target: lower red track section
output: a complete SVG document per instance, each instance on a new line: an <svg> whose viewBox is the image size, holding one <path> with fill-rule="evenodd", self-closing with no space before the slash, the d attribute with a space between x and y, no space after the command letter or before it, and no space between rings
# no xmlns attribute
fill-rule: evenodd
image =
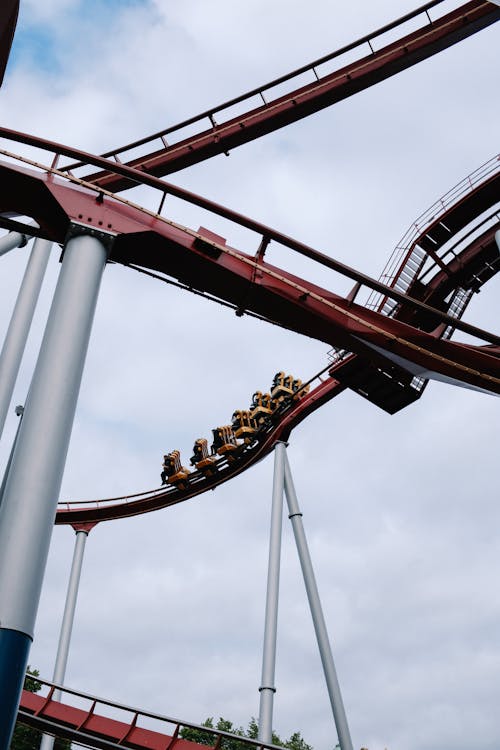
<svg viewBox="0 0 500 750"><path fill-rule="evenodd" d="M107 750L117 746L139 750L192 750L209 747L219 750L225 738L233 739L234 735L216 730L209 729L167 717L116 704L96 697L63 688L58 691L63 693L64 703L56 695L56 688L53 684L37 679L42 684L45 696L23 690L18 718L24 723L80 744ZM195 727L204 737L205 743L200 744L180 738L181 729ZM245 750L274 747L253 740L237 737L238 741ZM119 715L120 719L110 718L109 713ZM153 723L156 729L150 728Z"/></svg>
<svg viewBox="0 0 500 750"><path fill-rule="evenodd" d="M194 471L190 474L187 484L181 488L171 485L157 489L128 496L90 501L64 502L59 503L56 524L79 526L133 516L167 507L187 500L204 493L233 478L249 468L270 453L278 440L287 440L292 430L296 426L311 413L345 390L347 386L329 375L306 396L292 403L273 415L272 420L257 432L254 442L246 447L236 460L230 461L221 457L216 463L217 470L212 476L206 476L200 471ZM343 367L356 357L352 355ZM417 392L414 398L418 398Z"/></svg>

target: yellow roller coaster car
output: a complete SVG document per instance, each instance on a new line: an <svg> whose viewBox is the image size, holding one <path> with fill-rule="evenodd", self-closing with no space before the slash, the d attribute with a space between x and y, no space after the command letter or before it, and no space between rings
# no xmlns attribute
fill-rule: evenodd
<svg viewBox="0 0 500 750"><path fill-rule="evenodd" d="M186 468L181 465L180 455L180 451L176 449L176 450L164 455L163 470L161 474L162 484L174 484L181 489L185 488L187 485L187 478L190 473L189 469Z"/></svg>
<svg viewBox="0 0 500 750"><path fill-rule="evenodd" d="M190 459L190 463L197 469L209 476L216 472L216 460L213 455L209 455L208 446L208 441L204 438L200 438L195 441L193 448L193 455Z"/></svg>
<svg viewBox="0 0 500 750"><path fill-rule="evenodd" d="M225 425L212 430L213 435L212 454L217 454L225 457L230 461L235 460L241 451L242 446L238 444L231 425Z"/></svg>
<svg viewBox="0 0 500 750"><path fill-rule="evenodd" d="M258 391L254 393L250 410L250 416L256 423L258 427L267 420L273 413L277 405L277 403L273 401L270 394Z"/></svg>
<svg viewBox="0 0 500 750"><path fill-rule="evenodd" d="M232 427L236 438L244 440L246 444L251 442L256 431L257 427L256 421L252 417L250 411L246 410L238 410L233 413L232 420Z"/></svg>

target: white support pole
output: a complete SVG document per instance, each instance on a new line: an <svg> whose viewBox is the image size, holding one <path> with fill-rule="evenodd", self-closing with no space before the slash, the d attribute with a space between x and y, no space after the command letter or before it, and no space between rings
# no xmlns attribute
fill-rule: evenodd
<svg viewBox="0 0 500 750"><path fill-rule="evenodd" d="M112 236L74 227L74 234L66 244L62 265L36 367L33 377L0 511L0 706L0 750L8 750L18 708L46 564L59 493L100 285Z"/></svg>
<svg viewBox="0 0 500 750"><path fill-rule="evenodd" d="M0 256L1 256L11 251L12 249L26 245L29 238L28 236L18 232L14 231L4 235L0 239Z"/></svg>
<svg viewBox="0 0 500 750"><path fill-rule="evenodd" d="M75 613L84 553L87 538L89 531L77 528L76 532L75 545L62 623L56 659L52 681L57 684L63 684L64 682ZM55 739L53 735L43 734L39 750L52 750ZM59 701L61 690L55 690L53 696L53 700Z"/></svg>
<svg viewBox="0 0 500 750"><path fill-rule="evenodd" d="M353 747L337 676L325 621L302 520L288 459L285 452L284 461L284 484L290 518L292 525L314 626L333 714L341 750L353 750Z"/></svg>
<svg viewBox="0 0 500 750"><path fill-rule="evenodd" d="M262 670L260 693L259 728L258 739L265 743L272 743L272 728L274 695L276 691L275 684L275 672L277 628L281 548L285 453L286 447L284 443L278 442L275 447L272 505L270 538L266 604Z"/></svg>
<svg viewBox="0 0 500 750"><path fill-rule="evenodd" d="M34 243L20 288L0 356L0 439L2 434L5 422L18 374L42 284L50 255L51 242L37 238Z"/></svg>

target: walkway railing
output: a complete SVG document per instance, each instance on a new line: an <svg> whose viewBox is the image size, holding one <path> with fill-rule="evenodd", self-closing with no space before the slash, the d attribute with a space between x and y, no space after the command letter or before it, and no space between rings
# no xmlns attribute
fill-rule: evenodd
<svg viewBox="0 0 500 750"><path fill-rule="evenodd" d="M500 173L500 154L490 159L462 180L419 216L410 226L396 246L378 280L384 284L403 293L407 292L410 286L423 270L426 262L430 257L432 263L430 268L426 269L426 274L438 265L418 243L424 236L432 241L431 229L440 223L443 229L447 229L446 224L441 221L450 210L466 197L470 195L487 181ZM373 290L369 295L366 306L371 309L389 315L397 304L382 293Z"/></svg>
<svg viewBox="0 0 500 750"><path fill-rule="evenodd" d="M168 148L188 136L193 137L211 128L215 129L239 113L246 113L257 106L269 108L276 99L293 92L310 82L315 84L330 75L333 69L329 63L336 62L336 69L375 54L382 38L384 47L388 42L388 37L391 31L397 30L394 41L401 37L401 29L414 20L411 31L434 24L429 12L436 6L442 4L443 0L433 0L373 32L358 39L353 42L273 80L196 115L153 134L126 145L102 154L103 157L114 159L119 162L137 158L139 154L138 149L142 146L151 146L157 141L157 149ZM458 8L463 4L458 0L454 5ZM451 10L448 3L446 13Z"/></svg>

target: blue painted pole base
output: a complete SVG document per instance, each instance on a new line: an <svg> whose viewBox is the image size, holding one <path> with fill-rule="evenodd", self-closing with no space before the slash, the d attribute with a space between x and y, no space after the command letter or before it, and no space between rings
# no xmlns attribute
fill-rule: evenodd
<svg viewBox="0 0 500 750"><path fill-rule="evenodd" d="M27 635L18 631L0 628L0 750L9 750L11 740L16 720L21 693L23 687L29 652L31 644L31 638Z"/></svg>

